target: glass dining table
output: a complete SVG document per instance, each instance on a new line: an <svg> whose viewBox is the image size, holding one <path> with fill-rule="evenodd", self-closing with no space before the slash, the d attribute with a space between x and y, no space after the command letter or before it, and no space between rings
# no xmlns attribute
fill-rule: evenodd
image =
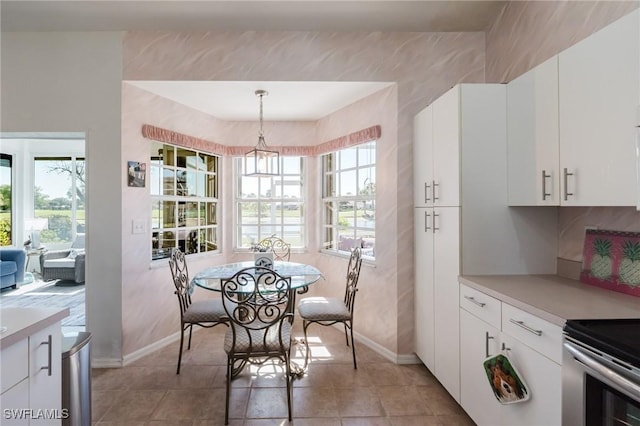
<svg viewBox="0 0 640 426"><path fill-rule="evenodd" d="M302 293L312 284L323 278L322 274L318 269L313 266L301 263L285 261L275 261L273 270L283 277L291 277L291 289L296 290L298 294ZM242 269L249 267L254 266L254 261L245 261L209 267L195 274L191 283L206 290L221 291L221 279L225 278L229 278Z"/></svg>

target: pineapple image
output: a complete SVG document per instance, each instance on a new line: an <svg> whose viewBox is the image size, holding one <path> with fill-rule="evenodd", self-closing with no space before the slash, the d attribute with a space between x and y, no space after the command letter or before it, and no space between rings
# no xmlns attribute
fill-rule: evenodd
<svg viewBox="0 0 640 426"><path fill-rule="evenodd" d="M623 283L635 286L640 285L640 241L633 242L630 240L625 240L622 246L623 258L621 261L619 269L619 275L620 279Z"/></svg>
<svg viewBox="0 0 640 426"><path fill-rule="evenodd" d="M593 243L595 253L593 256L591 266L591 274L595 277L602 279L606 279L610 277L612 273L612 265L611 252L612 244L610 240L600 238L596 238Z"/></svg>

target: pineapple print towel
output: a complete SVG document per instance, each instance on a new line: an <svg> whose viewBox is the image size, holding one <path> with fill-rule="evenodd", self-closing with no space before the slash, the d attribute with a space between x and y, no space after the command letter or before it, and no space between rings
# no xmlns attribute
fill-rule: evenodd
<svg viewBox="0 0 640 426"><path fill-rule="evenodd" d="M640 297L640 233L602 230L587 230L584 245L582 269L580 277L581 282Z"/></svg>

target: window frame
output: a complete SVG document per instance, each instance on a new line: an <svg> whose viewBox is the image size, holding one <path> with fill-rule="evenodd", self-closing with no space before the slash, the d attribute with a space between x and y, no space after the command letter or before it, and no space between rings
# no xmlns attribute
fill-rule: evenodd
<svg viewBox="0 0 640 426"><path fill-rule="evenodd" d="M15 231L14 222L15 216L14 212L15 208L15 181L14 170L15 172L14 163L14 154L2 152L0 155L1 162L0 167L4 167L8 168L8 176L9 180L8 184L9 188L9 205L8 212L9 216L8 221L8 230L6 230L8 244L3 244L3 241L0 241L0 246L5 247L10 247L13 245L17 245L15 241ZM8 183L4 182L0 183L4 185ZM4 165L6 161L7 165Z"/></svg>
<svg viewBox="0 0 640 426"><path fill-rule="evenodd" d="M237 156L232 158L233 166L233 197L234 201L233 214L233 241L234 251L241 252L250 251L251 244L270 236L275 235L287 242L291 242L291 250L299 252L305 251L307 247L307 235L308 229L306 209L308 204L306 178L307 163L308 159L304 156L286 156L280 155L279 175L272 177L261 177L243 176L244 158ZM279 223L263 223L251 224L241 223L241 204L255 202L259 204L271 204L278 214ZM279 179L280 195L267 197L260 194L261 182L258 183L257 198L242 197L239 191L243 177L249 179ZM282 207L288 204L298 206L292 210L299 211L299 223L289 224L284 223L284 211L289 210ZM286 183L292 180L300 182L299 197L288 198L284 196ZM257 237L253 240L248 240L245 245L242 229L248 226L257 226ZM300 162L299 173L286 173L285 159L295 159ZM292 239L285 231L289 227L299 227L298 235L300 243L295 245L296 237ZM262 232L262 228L273 229Z"/></svg>
<svg viewBox="0 0 640 426"><path fill-rule="evenodd" d="M352 230L348 237L355 243L360 239L360 244L363 248L362 259L371 262L375 262L375 244L376 234L375 217L376 195L375 187L377 167L376 160L377 140L370 140L363 143L336 150L320 155L318 160L321 179L320 186L320 198L322 214L320 216L320 251L329 255L346 256L350 254L350 250L340 250L339 245L341 236L346 235L345 230ZM356 192L350 195L339 194L341 182L339 178L340 174L355 172ZM345 226L340 224L341 210L340 206L347 202L347 209L351 206L353 213L353 225ZM366 211L373 210L373 228L365 226L359 226L358 210ZM356 156L355 165L342 167L340 163L342 153L348 150L356 150ZM362 171L373 168L373 180L368 194L363 194L362 191L366 185L367 178L361 181ZM360 161L360 151L368 146L373 146L373 158L369 158L368 162ZM373 239L373 246L367 247L366 239ZM360 202L362 206L361 210L356 208ZM366 232L373 235L366 236ZM369 179L372 175L368 173Z"/></svg>
<svg viewBox="0 0 640 426"><path fill-rule="evenodd" d="M38 183L36 176L38 168L36 165L39 161L53 161L57 162L66 161L70 162L73 169L69 179L71 187L70 190L74 195L71 199L70 212L70 227L68 239L60 241L55 240L53 241L48 240L41 230L40 242L50 248L54 248L58 245L71 243L76 239L77 233L86 233L86 201L80 203L77 195L78 181L78 161L83 163L82 169L84 182L86 182L86 169L87 159L85 154L79 155L74 154L70 155L42 154L37 154L32 156L31 160L33 164L33 180L34 190L31 195L33 204L33 217L38 218L42 217L37 214L37 208L35 198L36 193L35 189ZM79 219L79 211L83 212L83 218ZM84 190L84 195L86 199L86 184ZM49 230L52 226L52 222L49 222ZM47 219L52 218L47 215ZM24 231L29 232L29 228Z"/></svg>
<svg viewBox="0 0 640 426"><path fill-rule="evenodd" d="M149 183L151 230L151 261L156 262L168 259L173 248L179 248L187 257L205 253L212 254L221 252L220 218L221 210L220 183L223 156L169 143L152 140L149 161ZM164 158L170 152L171 158ZM163 156L158 155L162 150Z"/></svg>

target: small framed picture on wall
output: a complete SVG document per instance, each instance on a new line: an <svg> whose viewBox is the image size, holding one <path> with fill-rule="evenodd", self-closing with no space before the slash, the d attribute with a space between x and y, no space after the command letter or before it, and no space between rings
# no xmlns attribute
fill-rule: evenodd
<svg viewBox="0 0 640 426"><path fill-rule="evenodd" d="M145 187L146 169L146 163L144 163L133 161L128 161L128 176L127 178L129 187Z"/></svg>

